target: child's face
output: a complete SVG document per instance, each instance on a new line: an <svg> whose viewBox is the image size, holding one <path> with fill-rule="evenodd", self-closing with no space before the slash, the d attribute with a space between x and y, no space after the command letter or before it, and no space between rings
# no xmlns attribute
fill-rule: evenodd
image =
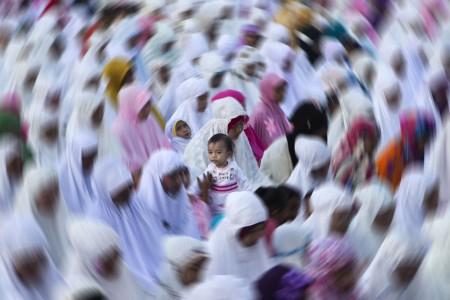
<svg viewBox="0 0 450 300"><path fill-rule="evenodd" d="M210 162L220 167L225 166L227 165L227 161L230 156L231 152L227 150L224 141L220 141L216 143L212 143L208 144L208 158Z"/></svg>
<svg viewBox="0 0 450 300"><path fill-rule="evenodd" d="M175 128L176 134L176 136L186 139L190 139L192 134L189 126L186 122L182 121L178 121Z"/></svg>

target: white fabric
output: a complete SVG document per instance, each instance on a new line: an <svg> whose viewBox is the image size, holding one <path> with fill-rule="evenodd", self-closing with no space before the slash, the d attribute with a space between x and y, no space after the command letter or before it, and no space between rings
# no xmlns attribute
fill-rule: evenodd
<svg viewBox="0 0 450 300"><path fill-rule="evenodd" d="M249 281L254 281L261 275L270 268L270 264L267 251L265 247L263 239L259 240L256 245L249 247L243 247L240 242L238 236L241 229L266 221L268 217L267 212L259 198L250 192L237 192L232 194L228 197L225 209L225 217L212 234L209 241L209 249L211 260L208 269L208 276L217 275L231 275L240 277Z"/></svg>
<svg viewBox="0 0 450 300"><path fill-rule="evenodd" d="M375 181L359 188L355 191L354 196L355 202L359 204L359 209L358 213L355 217L350 226L347 235L349 240L354 246L359 261L365 263L371 262L386 236L386 232L379 232L373 224L375 218L380 213L395 206L394 197L389 187L382 183Z"/></svg>
<svg viewBox="0 0 450 300"><path fill-rule="evenodd" d="M437 183L435 178L424 173L421 168L413 168L406 171L402 178L400 185L397 190L395 195L397 206L393 222L395 229L400 231L404 234L415 236L420 239L420 233L426 218L424 203L427 193L431 192L433 188L435 188Z"/></svg>
<svg viewBox="0 0 450 300"><path fill-rule="evenodd" d="M24 213L30 213L43 232L48 243L48 251L50 256L57 267L61 267L68 248L68 244L66 223L68 218L66 206L64 201L58 194L55 210L51 215L39 212L36 206L36 198L43 189L48 188L48 185L58 183L58 179L56 171L45 167L36 167L28 170L24 177L23 184L16 198L15 205L17 211Z"/></svg>
<svg viewBox="0 0 450 300"><path fill-rule="evenodd" d="M5 215L9 214L14 205L14 196L18 187L19 183L14 179L9 176L7 172L7 164L9 160L13 158L16 154L20 152L20 148L19 144L17 140L11 136L7 136L0 139L0 214Z"/></svg>
<svg viewBox="0 0 450 300"><path fill-rule="evenodd" d="M312 240L311 232L307 229L295 223L287 223L276 228L272 237L272 246L274 250L274 260L276 264L286 264L301 270L305 269L308 262L307 258L308 248Z"/></svg>
<svg viewBox="0 0 450 300"><path fill-rule="evenodd" d="M183 155L186 147L190 141L192 136L192 130L191 133L191 137L187 138L176 136L176 132L175 127L179 121L185 121L180 118L174 116L170 118L170 119L166 124L165 133L171 145L173 150L181 155Z"/></svg>
<svg viewBox="0 0 450 300"><path fill-rule="evenodd" d="M295 151L298 158L298 162L286 183L299 190L304 195L312 191L316 187L322 183L311 177L311 172L321 167L330 162L331 156L331 152L323 140L316 137L300 136L296 138L295 147Z"/></svg>
<svg viewBox="0 0 450 300"><path fill-rule="evenodd" d="M237 277L226 275L219 275L213 277L202 283L196 287L182 299L187 300L225 300L230 299L249 300L254 299L251 287L246 281Z"/></svg>
<svg viewBox="0 0 450 300"><path fill-rule="evenodd" d="M325 184L314 190L310 200L312 208L312 213L309 218L305 221L305 225L313 231L313 238L316 239L325 238L329 233L331 219L334 212L341 209L350 209L353 204L353 200L350 194L341 187L334 183L330 182Z"/></svg>
<svg viewBox="0 0 450 300"><path fill-rule="evenodd" d="M215 88L211 87L211 80L216 74L221 73L226 71L226 66L224 60L220 55L215 52L207 52L201 56L198 63L198 67L203 76L207 82L209 86L210 90L210 96L214 96L218 92L224 89L224 84L223 83L218 87Z"/></svg>
<svg viewBox="0 0 450 300"><path fill-rule="evenodd" d="M96 138L92 133L83 131L78 133L77 137L74 139L74 143L67 145L62 163L59 170L59 181L61 194L64 199L69 210L73 214L83 214L92 200L92 189L90 179L90 174L84 174L82 167L82 159L83 153L88 153L98 149L98 143Z"/></svg>
<svg viewBox="0 0 450 300"><path fill-rule="evenodd" d="M164 225L163 233L170 234L182 234L194 237L199 237L198 229L193 222L193 214L186 190L182 185L176 195L170 195L164 191L162 184L163 177L171 174L176 171L180 171L185 166L177 153L171 150L159 150L153 154L144 167L138 193L138 197L147 202L149 208L153 213L157 219L155 221L159 226Z"/></svg>
<svg viewBox="0 0 450 300"><path fill-rule="evenodd" d="M276 184L281 184L287 181L291 175L293 170L293 166L290 155L289 151L286 137L282 136L276 140L265 150L261 163L260 167L262 172L271 180Z"/></svg>
<svg viewBox="0 0 450 300"><path fill-rule="evenodd" d="M123 263L119 261L118 274L113 278L103 278L96 270L96 265L100 259L110 251L115 250L120 250L120 244L118 235L114 232L112 228L102 223L89 219L78 219L71 223L69 229L69 236L73 251L69 257L67 273L68 282L81 276L84 276L95 281L110 300L129 299L137 300L140 299L153 299L148 295L146 295L137 285L134 278Z"/></svg>
<svg viewBox="0 0 450 300"><path fill-rule="evenodd" d="M191 288L191 286L185 286L180 282L179 275L179 270L196 258L200 256L206 256L206 249L203 242L186 236L168 236L164 241L165 260L161 268L161 272L159 284L159 290L156 297L157 300L172 300L181 299L181 295Z"/></svg>
<svg viewBox="0 0 450 300"><path fill-rule="evenodd" d="M414 281L405 287L396 285L394 276L394 272L399 263L404 259L421 260L425 254L425 250L422 244L411 237L391 233L386 238L382 244L374 259L361 278L359 282L359 289L365 299L372 300L393 300L420 299L415 297L418 291L416 282Z"/></svg>
<svg viewBox="0 0 450 300"><path fill-rule="evenodd" d="M24 215L11 215L2 225L1 240L0 290L2 294L2 299L9 300L45 300L52 299L53 291L54 287L63 284L62 278L56 269L47 252L47 244L44 236L38 225L31 218ZM46 264L41 270L40 277L40 281L30 285L23 284L13 269L13 261L24 255L33 255L37 252L43 253L46 260Z"/></svg>
<svg viewBox="0 0 450 300"><path fill-rule="evenodd" d="M97 163L93 172L93 178L95 194L95 200L89 211L89 215L104 222L113 228L119 237L125 263L130 270L140 282L143 288L148 291L153 288L157 277L157 269L161 260L161 250L158 246L161 240L161 236L164 229L162 225L157 220L150 208L147 200L136 196L135 192L131 192L128 204L117 206L112 200L112 195L129 186L133 183L132 177L125 164L116 158L112 157L106 157Z"/></svg>

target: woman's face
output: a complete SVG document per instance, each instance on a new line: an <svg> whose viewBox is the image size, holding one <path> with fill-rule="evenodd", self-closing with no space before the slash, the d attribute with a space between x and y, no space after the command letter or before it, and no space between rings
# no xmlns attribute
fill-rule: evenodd
<svg viewBox="0 0 450 300"><path fill-rule="evenodd" d="M393 58L391 60L391 65L396 74L401 78L405 75L406 68L406 64L405 59L402 53L399 50L399 52L395 54Z"/></svg>
<svg viewBox="0 0 450 300"><path fill-rule="evenodd" d="M400 262L395 269L393 273L394 278L397 284L401 286L405 286L409 285L414 278L422 262L422 258L415 258L417 259L409 258L404 258L404 259L400 261Z"/></svg>
<svg viewBox="0 0 450 300"><path fill-rule="evenodd" d="M329 173L330 161L327 161L321 166L316 169L311 171L311 177L316 181L320 182L326 180L326 177L327 179Z"/></svg>
<svg viewBox="0 0 450 300"><path fill-rule="evenodd" d="M186 264L182 266L182 267L178 269L178 277L180 281L184 286L188 286L192 285L201 281L201 276L204 269L208 261L208 257L204 254L199 254Z"/></svg>
<svg viewBox="0 0 450 300"><path fill-rule="evenodd" d="M208 94L207 92L197 97L197 111L200 112L204 112L206 110L208 103Z"/></svg>
<svg viewBox="0 0 450 300"><path fill-rule="evenodd" d="M237 140L242 132L243 132L244 128L244 122L242 121L240 121L233 126L233 127L228 130L228 135L233 141Z"/></svg>
<svg viewBox="0 0 450 300"><path fill-rule="evenodd" d="M60 90L57 90L53 91L47 95L46 102L45 102L47 107L52 111L56 111L58 110L60 105L61 92Z"/></svg>
<svg viewBox="0 0 450 300"><path fill-rule="evenodd" d="M47 258L45 254L42 250L38 250L33 253L31 253L14 257L12 262L15 274L19 279L25 286L32 286L38 283L42 280L42 273L47 265Z"/></svg>
<svg viewBox="0 0 450 300"><path fill-rule="evenodd" d="M373 225L377 231L383 233L387 232L392 222L394 216L395 210L395 206L394 204L384 209L379 211L375 218L373 222Z"/></svg>
<svg viewBox="0 0 450 300"><path fill-rule="evenodd" d="M423 205L426 212L426 215L431 215L431 216L435 215L439 206L439 186L437 183L431 190L426 193Z"/></svg>
<svg viewBox="0 0 450 300"><path fill-rule="evenodd" d="M181 189L183 184L182 175L182 170L176 170L164 176L163 175L162 182L163 189L168 195L172 196L177 195L180 190Z"/></svg>
<svg viewBox="0 0 450 300"><path fill-rule="evenodd" d="M100 257L96 265L96 270L99 275L105 279L110 280L115 278L120 275L120 269L121 255L119 249L113 248L105 254Z"/></svg>
<svg viewBox="0 0 450 300"><path fill-rule="evenodd" d="M345 294L350 293L354 288L357 282L357 278L356 269L355 263L352 261L332 272L332 276L334 280L334 284L333 285L340 293Z"/></svg>
<svg viewBox="0 0 450 300"><path fill-rule="evenodd" d="M439 112L440 112L441 116L448 112L448 106L449 108L448 99L448 86L446 85L439 88L434 91L431 91L433 101L435 105Z"/></svg>
<svg viewBox="0 0 450 300"><path fill-rule="evenodd" d="M367 135L363 135L363 139L364 151L365 151L369 157L373 157L374 154L379 142L379 136L377 135L373 136Z"/></svg>
<svg viewBox="0 0 450 300"><path fill-rule="evenodd" d="M274 97L274 101L277 103L279 103L283 102L285 95L287 84L286 82L283 82L274 87L273 93Z"/></svg>
<svg viewBox="0 0 450 300"><path fill-rule="evenodd" d="M40 68L34 68L27 73L24 83L24 85L27 90L32 90L34 86L36 81L39 74Z"/></svg>
<svg viewBox="0 0 450 300"><path fill-rule="evenodd" d="M99 128L102 123L104 115L104 104L102 103L97 106L97 107L93 112L91 116L91 123L94 128Z"/></svg>
<svg viewBox="0 0 450 300"><path fill-rule="evenodd" d="M288 206L286 208L282 213L280 218L281 224L285 223L290 222L296 219L298 212L300 208L300 198L298 197L293 197L287 202L289 202Z"/></svg>
<svg viewBox="0 0 450 300"><path fill-rule="evenodd" d="M246 247L251 247L256 245L259 240L264 236L265 224L265 222L258 224L250 227L252 228L248 230L245 235L239 237L239 240L242 246L248 248Z"/></svg>
<svg viewBox="0 0 450 300"><path fill-rule="evenodd" d="M210 87L215 89L217 88L222 84L225 73L226 72L219 72L215 74L214 75L210 80Z"/></svg>
<svg viewBox="0 0 450 300"><path fill-rule="evenodd" d="M19 148L17 153L16 153L6 161L6 168L8 176L12 179L13 179L17 180L21 178L23 173L24 162L21 155L20 156L20 151Z"/></svg>
<svg viewBox="0 0 450 300"><path fill-rule="evenodd" d="M374 67L372 66L368 68L367 68L365 76L365 84L370 88L372 87L376 76L376 71Z"/></svg>
<svg viewBox="0 0 450 300"><path fill-rule="evenodd" d="M51 123L42 128L41 132L41 136L42 140L46 142L48 144L55 144L58 140L59 132L59 128L57 123Z"/></svg>
<svg viewBox="0 0 450 300"><path fill-rule="evenodd" d="M36 208L38 212L44 215L53 215L55 212L59 204L59 188L57 179L53 181L42 187L36 196L34 200L35 202Z"/></svg>
<svg viewBox="0 0 450 300"><path fill-rule="evenodd" d="M146 120L149 116L151 112L152 106L150 98L146 103L140 110L138 114L138 119L142 122Z"/></svg>
<svg viewBox="0 0 450 300"><path fill-rule="evenodd" d="M289 57L288 57L284 60L282 68L284 72L289 73L292 71L293 66L293 62L291 58Z"/></svg>
<svg viewBox="0 0 450 300"><path fill-rule="evenodd" d="M191 130L189 126L186 122L182 121L178 121L175 128L176 134L176 136L179 137L186 139L190 139L192 134Z"/></svg>
<svg viewBox="0 0 450 300"><path fill-rule="evenodd" d="M261 40L261 37L259 33L251 32L247 32L244 36L244 44L251 47L256 48L258 48L259 45Z"/></svg>
<svg viewBox="0 0 450 300"><path fill-rule="evenodd" d="M82 165L83 173L85 173L86 174L91 172L93 168L96 158L97 158L98 150L96 147L95 149L86 150L88 151L82 153Z"/></svg>
<svg viewBox="0 0 450 300"><path fill-rule="evenodd" d="M401 90L399 86L398 85L394 87L389 89L390 90L385 91L385 97L387 104L391 109L395 110L399 107L401 100Z"/></svg>
<svg viewBox="0 0 450 300"><path fill-rule="evenodd" d="M357 212L354 208L349 208L347 209L338 209L334 211L331 217L330 227L330 231L333 232L339 233L343 235L346 233L350 224Z"/></svg>
<svg viewBox="0 0 450 300"><path fill-rule="evenodd" d="M164 65L159 68L158 76L159 74L159 80L164 84L168 84L169 81L171 77L171 73L170 68L166 65Z"/></svg>
<svg viewBox="0 0 450 300"><path fill-rule="evenodd" d="M121 85L122 87L126 85L131 84L135 79L134 74L134 70L131 68L126 74L123 79L122 81L122 85Z"/></svg>
<svg viewBox="0 0 450 300"><path fill-rule="evenodd" d="M116 191L112 194L110 194L112 200L115 205L120 207L120 206L128 204L131 199L131 195L133 191L133 184L131 181L129 184L121 188L120 190Z"/></svg>
<svg viewBox="0 0 450 300"><path fill-rule="evenodd" d="M249 77L254 77L256 74L256 65L254 64L249 64L245 66L245 71L244 69L245 74Z"/></svg>

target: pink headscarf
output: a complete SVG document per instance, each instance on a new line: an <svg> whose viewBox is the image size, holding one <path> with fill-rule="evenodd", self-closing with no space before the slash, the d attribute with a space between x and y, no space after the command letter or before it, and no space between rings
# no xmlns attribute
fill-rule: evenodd
<svg viewBox="0 0 450 300"><path fill-rule="evenodd" d="M2 101L1 106L1 110L10 112L18 116L20 116L21 108L21 100L18 94L13 92L4 95Z"/></svg>
<svg viewBox="0 0 450 300"><path fill-rule="evenodd" d="M264 145L264 149L267 149L275 139L290 132L292 127L278 103L275 102L274 97L274 90L277 86L286 82L283 78L273 73L269 73L261 80L260 84L261 102L256 107L250 119L250 124L255 130L257 135Z"/></svg>
<svg viewBox="0 0 450 300"><path fill-rule="evenodd" d="M259 164L264 154L264 148L263 144L257 135L253 127L248 123L247 123L245 127L244 131L251 146L254 156ZM223 99L230 97L234 99L240 103L245 109L245 96L240 92L236 90L229 89L218 93L212 97L211 102L217 101Z"/></svg>
<svg viewBox="0 0 450 300"><path fill-rule="evenodd" d="M311 247L309 252L310 264L308 267L308 275L309 275L316 279L310 290L314 299L321 300L353 299L357 299L356 291L345 295L341 293L333 286L334 282L333 275L336 271L350 263L355 263L356 259L356 254L348 242L342 238L330 237L318 242Z"/></svg>
<svg viewBox="0 0 450 300"><path fill-rule="evenodd" d="M113 125L113 129L122 144L124 158L130 171L134 172L140 169L150 157L153 152L162 148L166 148L170 149L170 144L155 120L151 115L144 121L139 120L138 115L140 111L151 98L151 94L144 88L138 85L133 84L126 87L119 92L119 104L118 115Z"/></svg>

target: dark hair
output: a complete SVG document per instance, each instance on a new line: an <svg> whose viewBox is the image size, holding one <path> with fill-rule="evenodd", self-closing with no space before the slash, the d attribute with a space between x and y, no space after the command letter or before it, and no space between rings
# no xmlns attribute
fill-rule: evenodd
<svg viewBox="0 0 450 300"><path fill-rule="evenodd" d="M231 152L232 154L234 151L234 145L232 140L229 136L225 134L220 133L212 136L208 141L208 145L214 143L214 144L222 141L225 144L226 150Z"/></svg>
<svg viewBox="0 0 450 300"><path fill-rule="evenodd" d="M107 300L107 297L97 290L92 290L90 291L85 291L80 294L75 296L75 299L78 300Z"/></svg>
<svg viewBox="0 0 450 300"><path fill-rule="evenodd" d="M281 185L277 187L261 187L256 190L255 193L258 197L260 197L266 207L270 212L279 211L286 209L289 205L290 201L293 197L300 199L300 193L293 189L285 185Z"/></svg>

